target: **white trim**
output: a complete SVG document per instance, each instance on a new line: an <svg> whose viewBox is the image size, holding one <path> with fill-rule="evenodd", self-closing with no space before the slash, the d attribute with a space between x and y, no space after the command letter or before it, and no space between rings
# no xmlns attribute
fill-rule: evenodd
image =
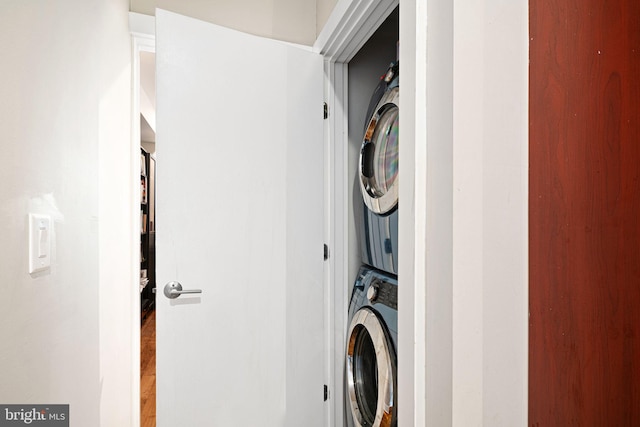
<svg viewBox="0 0 640 427"><path fill-rule="evenodd" d="M345 109L347 98L347 64L325 61L325 70L327 80L326 97L329 107L327 159L326 167L327 175L327 213L328 239L330 251L328 279L330 283L327 311L328 316L329 366L330 403L328 410L329 426L342 426L344 421L344 389L346 333L349 299L348 292L351 278L348 277L349 266L348 253L349 243L348 220L350 203L346 183L348 179L348 146L343 142L347 140L348 116Z"/></svg>
<svg viewBox="0 0 640 427"><path fill-rule="evenodd" d="M348 63L399 3L399 0L340 0L334 8L332 13L313 46L314 51L324 55L326 59L335 62Z"/></svg>
<svg viewBox="0 0 640 427"><path fill-rule="evenodd" d="M445 225L449 212L446 202L439 206L432 196L434 187L439 187L446 196L447 189L437 180L450 165L450 160L439 146L448 144L447 139L429 144L426 125L427 109L427 14L425 1L403 0L400 10L400 41L399 58L401 66L402 95L400 99L400 115L401 141L399 178L400 183L399 238L400 253L399 262L398 374L399 420L402 425L427 426L441 426L450 425L450 363L450 346L446 341L451 319L446 316L428 324L426 318L435 314L427 309L436 305L445 311L451 302L444 300L430 302L427 298L436 294L432 288L446 289L449 284L446 277L434 277L439 272L446 274L447 266L435 267L449 256L445 246L439 251L429 251L427 244L435 245L434 241L427 241L426 236L436 236L433 231L446 234L447 228L438 231L436 227ZM428 399L439 402L442 406L427 415ZM440 395L428 396L428 389L440 387ZM428 341L432 344L429 349L430 359L426 357ZM437 279L433 281L426 280L428 274ZM428 171L427 166L436 166ZM427 216L428 208L431 215Z"/></svg>
<svg viewBox="0 0 640 427"><path fill-rule="evenodd" d="M332 221L331 215L332 211L331 194L333 193L330 187L331 177L330 167L333 163L330 158L332 154L330 144L331 137L330 133L331 129L330 120L324 120L323 130L324 134L323 170L325 175L323 183L324 216L323 227L323 238L329 257L324 266L323 276L324 292L323 311L324 345L324 381L328 388L328 404L324 405L323 426L331 426L334 415L335 406L331 404L335 395L334 391L333 373L335 369L334 356L336 352L331 331L335 320L332 315L333 303L332 305L333 293L331 273L332 269L333 248L330 242L334 241L330 233ZM330 92L327 77L323 82L323 94L325 102L330 99ZM324 75L329 77L330 69L328 62L323 62Z"/></svg>
<svg viewBox="0 0 640 427"><path fill-rule="evenodd" d="M130 168L130 188L132 188L132 198L130 208L135 209L131 226L132 233L130 243L133 265L138 266L132 274L130 288L132 292L130 296L132 310L131 319L132 341L131 345L132 351L131 357L132 363L131 381L132 393L132 413L131 418L133 427L140 426L140 325L141 319L140 310L139 274L140 258L140 222L136 207L140 205L139 177L140 169L140 52L155 52L155 17L129 12L129 21L132 40L132 105L131 146L129 162Z"/></svg>
<svg viewBox="0 0 640 427"><path fill-rule="evenodd" d="M153 45L155 45L155 17L153 16L138 13L134 12L129 12L129 24L130 34L138 40L143 39L147 39L153 42Z"/></svg>

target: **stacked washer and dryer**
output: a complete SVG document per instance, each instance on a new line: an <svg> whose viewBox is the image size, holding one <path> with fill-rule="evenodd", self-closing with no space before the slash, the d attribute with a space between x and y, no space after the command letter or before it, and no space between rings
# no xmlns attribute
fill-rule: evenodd
<svg viewBox="0 0 640 427"><path fill-rule="evenodd" d="M363 207L359 221L362 264L355 281L349 307L349 317L346 348L346 376L345 405L347 425L351 427L384 427L397 426L397 318L398 220L398 169L399 65L397 61L389 65L370 99L359 158L359 184Z"/></svg>

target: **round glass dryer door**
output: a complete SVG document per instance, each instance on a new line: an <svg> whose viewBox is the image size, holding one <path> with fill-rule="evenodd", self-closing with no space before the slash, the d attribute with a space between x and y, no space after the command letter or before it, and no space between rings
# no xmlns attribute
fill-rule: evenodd
<svg viewBox="0 0 640 427"><path fill-rule="evenodd" d="M398 198L398 187L397 183L399 148L399 111L398 107L399 101L399 88L396 86L386 92L377 105L367 126L360 154L360 186L365 204L374 213L382 215L388 213L397 206Z"/></svg>
<svg viewBox="0 0 640 427"><path fill-rule="evenodd" d="M394 353L384 328L376 314L370 309L365 307L359 310L353 318L349 327L347 349L348 400L355 427L387 427L396 426L396 417L395 413L396 401L396 366Z"/></svg>

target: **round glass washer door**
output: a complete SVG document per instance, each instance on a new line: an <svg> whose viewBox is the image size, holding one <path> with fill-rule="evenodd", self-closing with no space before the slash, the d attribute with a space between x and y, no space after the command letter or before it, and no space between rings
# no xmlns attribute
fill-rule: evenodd
<svg viewBox="0 0 640 427"><path fill-rule="evenodd" d="M367 126L360 154L360 186L365 204L374 213L382 215L388 213L396 207L398 202L398 183L397 178L398 174L399 142L399 88L396 86L385 92L377 105Z"/></svg>
<svg viewBox="0 0 640 427"><path fill-rule="evenodd" d="M396 364L386 332L377 315L370 309L365 307L359 310L353 318L349 326L347 348L347 374L348 400L355 427L387 427L396 426L396 416L395 412L396 402Z"/></svg>

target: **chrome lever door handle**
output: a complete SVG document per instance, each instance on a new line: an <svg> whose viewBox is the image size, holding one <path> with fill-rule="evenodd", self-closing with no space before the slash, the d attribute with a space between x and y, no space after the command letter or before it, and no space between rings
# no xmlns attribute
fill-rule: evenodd
<svg viewBox="0 0 640 427"><path fill-rule="evenodd" d="M191 294L202 293L202 290L198 289L187 290L183 290L182 286L178 281L173 281L166 284L164 288L164 294L167 298L172 299L178 298L181 294Z"/></svg>

